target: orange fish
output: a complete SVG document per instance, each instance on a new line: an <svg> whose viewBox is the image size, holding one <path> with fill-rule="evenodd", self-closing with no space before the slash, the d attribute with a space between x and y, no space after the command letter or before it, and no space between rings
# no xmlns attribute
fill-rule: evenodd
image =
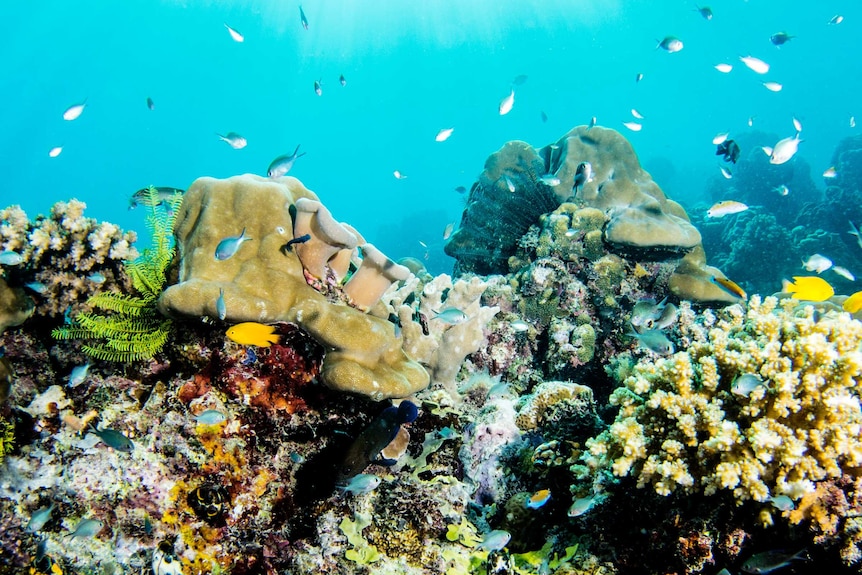
<svg viewBox="0 0 862 575"><path fill-rule="evenodd" d="M728 293L743 300L747 299L747 294L738 284L726 278L721 278L713 275L710 280Z"/></svg>
<svg viewBox="0 0 862 575"><path fill-rule="evenodd" d="M530 496L525 504L527 508L536 509L540 508L547 503L551 496L551 491L548 489L542 489L537 491Z"/></svg>

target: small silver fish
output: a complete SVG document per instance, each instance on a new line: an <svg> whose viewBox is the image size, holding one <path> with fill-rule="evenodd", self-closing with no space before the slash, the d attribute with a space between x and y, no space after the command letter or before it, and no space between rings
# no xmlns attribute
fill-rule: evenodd
<svg viewBox="0 0 862 575"><path fill-rule="evenodd" d="M514 104L515 96L513 88L510 92L510 94L500 101L499 106L499 115L505 115L509 113L512 109Z"/></svg>
<svg viewBox="0 0 862 575"><path fill-rule="evenodd" d="M82 113L86 105L86 100L83 103L77 104L71 106L66 109L63 114L63 119L67 121L72 121L78 118Z"/></svg>
<svg viewBox="0 0 862 575"><path fill-rule="evenodd" d="M242 136L237 133L233 132L229 132L223 136L219 134L216 134L221 140L227 143L234 149L241 149L247 146L247 140Z"/></svg>
<svg viewBox="0 0 862 575"><path fill-rule="evenodd" d="M662 330L667 328L676 323L679 313L678 309L674 304L668 303L664 308L660 316L654 321L653 326L655 329Z"/></svg>
<svg viewBox="0 0 862 575"><path fill-rule="evenodd" d="M337 487L344 493L350 492L356 495L362 495L370 492L377 488L381 482L381 478L375 475L363 473L355 476L346 484Z"/></svg>
<svg viewBox="0 0 862 575"><path fill-rule="evenodd" d="M4 265L17 266L23 262L23 257L19 253L12 251L6 251L0 252L0 264Z"/></svg>
<svg viewBox="0 0 862 575"><path fill-rule="evenodd" d="M91 426L90 431L99 437L100 440L108 446L118 451L125 452L132 452L134 449L134 444L130 439L120 432L114 429L109 428L97 429Z"/></svg>
<svg viewBox="0 0 862 575"><path fill-rule="evenodd" d="M530 324L523 320L519 319L510 323L510 327L516 332L527 332L530 328Z"/></svg>
<svg viewBox="0 0 862 575"><path fill-rule="evenodd" d="M674 351L673 343L660 331L655 329L651 329L643 332L630 334L638 340L642 346L659 355L664 356L671 355Z"/></svg>
<svg viewBox="0 0 862 575"><path fill-rule="evenodd" d="M775 508L781 511L789 511L794 509L795 505L793 501L789 496L785 495L779 495L777 496L771 496L768 500Z"/></svg>
<svg viewBox="0 0 862 575"><path fill-rule="evenodd" d="M68 536L73 538L80 537L85 538L94 536L101 531L104 525L101 520L93 519L84 519L78 523L75 530L67 535Z"/></svg>
<svg viewBox="0 0 862 575"><path fill-rule="evenodd" d="M156 205L168 206L168 202L178 195L183 195L185 190L172 187L162 186L154 186L156 191L155 198ZM151 207L155 207L150 205L149 192L149 188L143 188L136 191L130 198L129 209L134 209L140 205Z"/></svg>
<svg viewBox="0 0 862 575"><path fill-rule="evenodd" d="M510 193L514 193L516 190L516 186L508 175L504 175L504 179L507 187Z"/></svg>
<svg viewBox="0 0 862 575"><path fill-rule="evenodd" d="M238 250L243 242L253 239L245 236L245 228L243 228L241 234L238 236L230 236L223 239L217 246L215 252L215 259L222 261L228 259L234 255Z"/></svg>
<svg viewBox="0 0 862 575"><path fill-rule="evenodd" d="M747 373L739 376L732 382L730 390L735 395L743 397L748 397L755 389L766 385L756 374Z"/></svg>
<svg viewBox="0 0 862 575"><path fill-rule="evenodd" d="M855 281L855 276L847 269L841 266L833 266L832 271L841 276L849 281Z"/></svg>
<svg viewBox="0 0 862 575"><path fill-rule="evenodd" d="M576 191L593 180L593 169L591 163L586 161L578 164L575 174L573 189Z"/></svg>
<svg viewBox="0 0 862 575"><path fill-rule="evenodd" d="M86 380L91 364L88 362L83 365L73 368L68 379L68 386L73 388L78 386Z"/></svg>
<svg viewBox="0 0 862 575"><path fill-rule="evenodd" d="M745 561L741 567L741 571L745 573L760 575L770 573L786 566L790 565L793 560L806 560L805 549L795 554L788 553L783 551L775 550L755 554Z"/></svg>
<svg viewBox="0 0 862 575"><path fill-rule="evenodd" d="M560 178L553 174L544 174L540 179L541 182L549 186L555 186L560 184L561 182Z"/></svg>
<svg viewBox="0 0 862 575"><path fill-rule="evenodd" d="M228 24L224 23L224 25L228 32L231 37L235 42L240 43L244 42L244 36L236 30L229 26Z"/></svg>
<svg viewBox="0 0 862 575"><path fill-rule="evenodd" d="M26 527L26 531L32 533L38 532L40 530L50 521L55 505L53 501L49 506L41 508L33 513Z"/></svg>
<svg viewBox="0 0 862 575"><path fill-rule="evenodd" d="M504 548L508 544L511 539L511 535L508 531L502 530L492 530L484 536L482 541L479 543L478 547L489 551L498 551Z"/></svg>
<svg viewBox="0 0 862 575"><path fill-rule="evenodd" d="M450 222L444 229L443 235L443 239L446 240L450 238L454 229L455 224Z"/></svg>
<svg viewBox="0 0 862 575"><path fill-rule="evenodd" d="M827 270L832 267L833 263L830 259L818 254L814 254L807 259L802 264L805 269L810 272L815 272L819 274Z"/></svg>
<svg viewBox="0 0 862 575"><path fill-rule="evenodd" d="M567 513L569 517L578 517L588 512L593 506L596 500L596 496L590 496L576 499L573 503Z"/></svg>
<svg viewBox="0 0 862 575"><path fill-rule="evenodd" d="M646 298L638 301L635 305L632 311L631 324L636 330L653 329L655 321L660 318L666 305L666 298L657 304L653 298Z"/></svg>
<svg viewBox="0 0 862 575"><path fill-rule="evenodd" d="M208 409L197 415L195 418L198 423L205 425L216 425L225 421L226 417L224 413L214 409Z"/></svg>
<svg viewBox="0 0 862 575"><path fill-rule="evenodd" d="M670 53L678 52L682 50L684 46L682 41L677 38L673 36L668 36L663 39L657 43L656 49L661 48L665 50Z"/></svg>
<svg viewBox="0 0 862 575"><path fill-rule="evenodd" d="M788 186L783 184L772 189L781 196L786 196L789 194L790 190Z"/></svg>
<svg viewBox="0 0 862 575"><path fill-rule="evenodd" d="M434 312L433 319L438 319L450 325L457 325L465 322L468 318L466 314L460 309L449 307L440 312Z"/></svg>
<svg viewBox="0 0 862 575"><path fill-rule="evenodd" d="M856 237L857 239L857 243L861 249L862 247L862 234L860 234L859 228L855 225L853 221L849 221L851 229L848 233Z"/></svg>
<svg viewBox="0 0 862 575"><path fill-rule="evenodd" d="M223 288L219 288L219 295L216 301L216 308L218 317L220 320L224 320L226 316L226 308L224 296L224 292Z"/></svg>
<svg viewBox="0 0 862 575"><path fill-rule="evenodd" d="M298 153L300 145L297 146L293 154L288 154L282 155L274 159L270 164L267 171L268 177L275 178L285 176L292 168L296 160L300 157L304 156L306 152Z"/></svg>
<svg viewBox="0 0 862 575"><path fill-rule="evenodd" d="M105 275L100 272L95 272L88 275L87 278L90 281L96 284L103 284L106 280Z"/></svg>
<svg viewBox="0 0 862 575"><path fill-rule="evenodd" d="M47 285L41 282L37 282L29 282L24 285L25 288L29 289L34 292L40 294L44 294L48 289Z"/></svg>

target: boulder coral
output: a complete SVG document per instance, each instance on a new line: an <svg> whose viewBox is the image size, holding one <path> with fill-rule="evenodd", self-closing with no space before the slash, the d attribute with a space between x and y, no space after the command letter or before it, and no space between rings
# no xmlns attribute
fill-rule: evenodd
<svg viewBox="0 0 862 575"><path fill-rule="evenodd" d="M620 410L609 429L589 441L585 462L595 470L605 469L617 476L634 476L639 487L651 486L658 494L730 492L738 502L753 500L761 502L782 494L796 501L815 490L816 483L862 469L862 446L859 442L862 420L858 390L862 376L862 324L845 313L830 312L816 320L812 306L797 309L798 302L753 296L746 311L739 305L727 307L716 315L708 310L699 315L687 314L679 327L685 350L665 359L642 359L610 399Z"/></svg>
<svg viewBox="0 0 862 575"><path fill-rule="evenodd" d="M518 267L518 249L531 224L545 227L548 240L557 243L548 250L566 259L585 258L594 261L609 252L634 261L672 261L680 264L672 289L677 297L704 302L732 302L733 298L710 282L712 276L722 273L706 265L706 258L700 246L701 236L679 204L669 199L641 166L632 146L620 133L608 128L577 126L554 143L537 150L522 142L510 142L486 160L485 169L472 189L459 227L445 246L446 253L458 259L455 272L504 273ZM579 164L591 164L593 176L590 180L576 185L575 179ZM554 220L549 224L542 219L548 217Z"/></svg>
<svg viewBox="0 0 862 575"><path fill-rule="evenodd" d="M168 316L218 317L217 302L221 289L224 293L225 321L232 323L251 321L270 323L282 321L296 323L327 349L320 375L322 380L330 388L365 395L377 400L407 396L427 386L430 378L422 366L405 354L391 324L344 303L349 297L343 293L335 276L328 271L328 262L343 248L356 243L356 235L345 228L347 241L334 250L316 249L302 261L296 252L294 239L307 242L318 241L307 237L321 227L311 220L296 239L293 218L300 200L317 201L317 196L294 178L265 179L251 174L224 179L200 178L189 188L177 217L174 231L178 247L177 282L166 289L159 299L159 309ZM231 257L222 260L215 258L216 246L225 238L239 235L244 228L247 239ZM336 294L319 292L309 282L329 288Z"/></svg>

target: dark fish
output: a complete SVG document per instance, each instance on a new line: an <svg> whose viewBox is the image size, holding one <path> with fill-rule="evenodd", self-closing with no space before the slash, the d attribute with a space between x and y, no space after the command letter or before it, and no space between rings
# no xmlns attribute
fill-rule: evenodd
<svg viewBox="0 0 862 575"><path fill-rule="evenodd" d="M296 244L301 244L306 242L311 239L311 234L304 234L304 235L291 239L287 243L283 245L281 249L283 253L287 253L292 251L292 246Z"/></svg>
<svg viewBox="0 0 862 575"><path fill-rule="evenodd" d="M267 174L271 178L281 177L287 174L293 166L297 158L298 158L306 154L304 153L298 154L299 145L298 144L293 154L288 155L286 154L278 157L272 161L268 168Z"/></svg>
<svg viewBox="0 0 862 575"><path fill-rule="evenodd" d="M636 84L640 82L643 78L644 77L643 73L639 73L637 74L636 75L636 79L635 77Z"/></svg>
<svg viewBox="0 0 862 575"><path fill-rule="evenodd" d="M673 36L668 36L661 40L662 41L657 41L657 45L656 48L661 48L665 50L670 53L678 52L683 49L684 46L681 40Z"/></svg>
<svg viewBox="0 0 862 575"><path fill-rule="evenodd" d="M418 408L412 403L405 400L400 403L398 407L392 406L385 409L363 429L348 449L340 469L337 484L347 484L349 480L362 472L397 435L401 425L415 420L418 414Z"/></svg>
<svg viewBox="0 0 862 575"><path fill-rule="evenodd" d="M151 97L147 97L146 102L148 109L152 111L153 109L154 111L155 106L154 102Z"/></svg>
<svg viewBox="0 0 862 575"><path fill-rule="evenodd" d="M522 85L527 81L528 77L528 76L524 74L519 74L521 75L518 75L513 79L512 84L517 85Z"/></svg>
<svg viewBox="0 0 862 575"><path fill-rule="evenodd" d="M770 36L770 42L776 46L780 46L786 43L795 37L784 32L779 32Z"/></svg>
<svg viewBox="0 0 862 575"><path fill-rule="evenodd" d="M740 156L741 151L739 146L733 139L729 139L717 145L716 155L723 156L724 162L729 162L736 163Z"/></svg>
<svg viewBox="0 0 862 575"><path fill-rule="evenodd" d="M323 81L319 80L314 82L314 91L316 95L321 96L322 94L322 82Z"/></svg>
<svg viewBox="0 0 862 575"><path fill-rule="evenodd" d="M697 11L702 17L708 21L713 18L713 13L710 7L706 6L702 7L697 7L696 5L695 11Z"/></svg>
<svg viewBox="0 0 862 575"><path fill-rule="evenodd" d="M347 82L345 77L342 73L339 77L339 82L342 87L346 86L346 84Z"/></svg>
<svg viewBox="0 0 862 575"><path fill-rule="evenodd" d="M541 119L543 123L546 123L548 121L548 117L546 113L543 111L541 111L540 114Z"/></svg>
<svg viewBox="0 0 862 575"><path fill-rule="evenodd" d="M573 189L577 192L579 188L593 180L593 174L591 162L582 162L577 165L574 181Z"/></svg>
<svg viewBox="0 0 862 575"><path fill-rule="evenodd" d="M306 30L310 29L309 28L309 24L306 16L303 10L301 4L299 7L301 23L302 27Z"/></svg>
<svg viewBox="0 0 862 575"><path fill-rule="evenodd" d="M807 560L804 549L797 553L793 554L778 550L767 551L753 555L742 564L741 568L741 572L752 574L767 574L790 565L791 562L797 560Z"/></svg>
<svg viewBox="0 0 862 575"><path fill-rule="evenodd" d="M156 192L157 202L155 205L167 206L169 201L173 199L175 195L183 195L185 190L172 187L168 187L156 186ZM142 188L134 193L130 199L129 209L133 209L140 205L147 207L156 207L149 205L149 201L148 188Z"/></svg>
<svg viewBox="0 0 862 575"><path fill-rule="evenodd" d="M462 194L466 192L466 187L464 186L458 186L453 189L457 192L457 193Z"/></svg>

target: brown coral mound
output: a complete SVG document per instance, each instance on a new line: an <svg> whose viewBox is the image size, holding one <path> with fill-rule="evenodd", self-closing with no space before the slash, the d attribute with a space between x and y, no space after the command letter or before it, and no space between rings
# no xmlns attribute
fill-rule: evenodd
<svg viewBox="0 0 862 575"><path fill-rule="evenodd" d="M322 381L331 388L366 395L376 400L407 396L427 386L430 379L424 369L405 354L389 321L368 315L347 305L330 301L306 282L302 264L294 252L283 248L294 236L290 209L299 198L318 199L295 178L266 179L251 174L224 179L202 178L195 181L186 194L175 227L179 258L177 265L178 281L163 293L159 301L160 310L169 315L218 317L216 303L223 289L227 321L233 323L247 321L296 323L327 349L321 372ZM216 246L225 238L239 235L244 228L247 239L232 257L221 260L215 258Z"/></svg>

